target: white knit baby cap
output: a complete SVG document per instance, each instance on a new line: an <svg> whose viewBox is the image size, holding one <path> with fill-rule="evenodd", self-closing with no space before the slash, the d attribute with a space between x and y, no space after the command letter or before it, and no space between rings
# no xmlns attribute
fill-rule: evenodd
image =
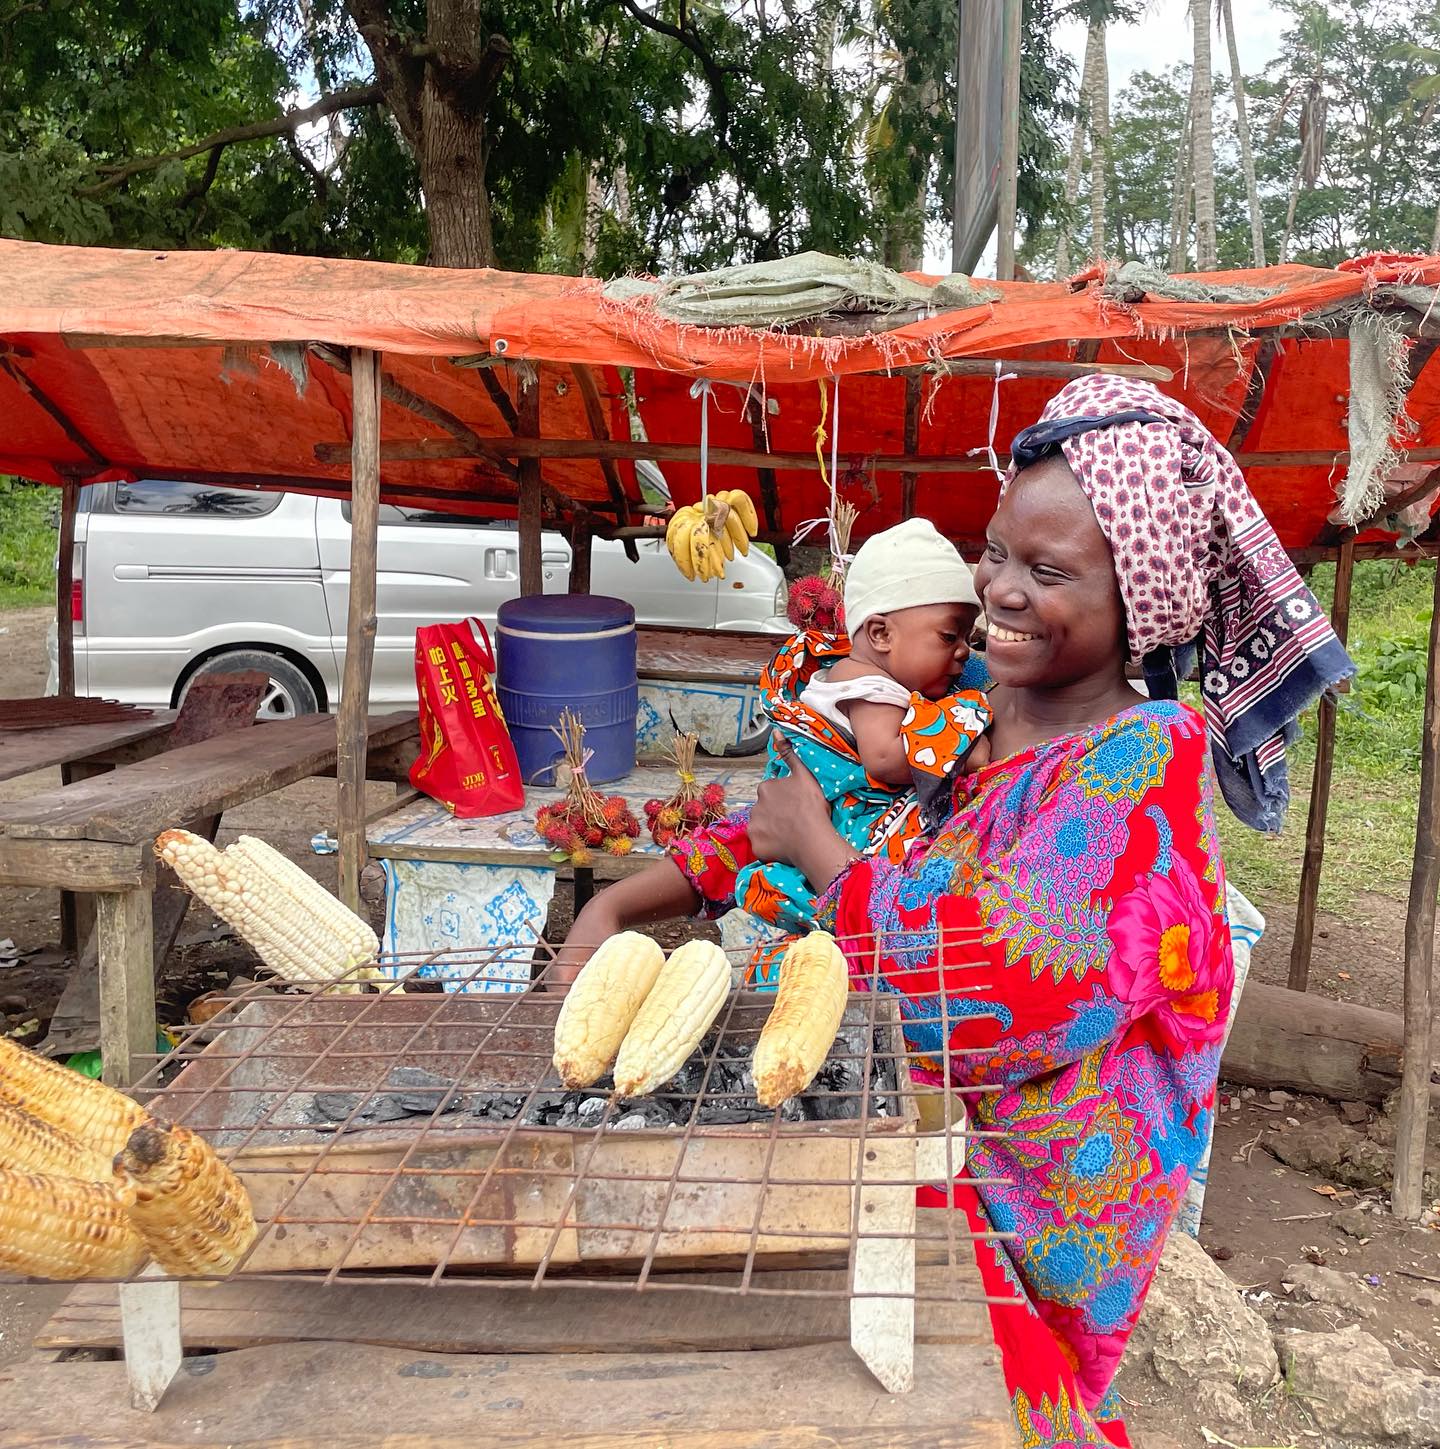
<svg viewBox="0 0 1440 1449"><path fill-rule="evenodd" d="M913 518L873 536L860 547L846 574L844 588L845 627L853 639L867 618L912 607L943 603L961 603L980 608L971 570L954 546L925 518Z"/></svg>

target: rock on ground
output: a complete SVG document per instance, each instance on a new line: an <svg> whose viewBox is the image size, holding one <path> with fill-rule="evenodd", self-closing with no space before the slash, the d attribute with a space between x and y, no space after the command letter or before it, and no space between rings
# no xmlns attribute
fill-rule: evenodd
<svg viewBox="0 0 1440 1449"><path fill-rule="evenodd" d="M1354 1449L1373 1444L1391 1449L1432 1449L1440 1432L1440 1377L1429 1376L1416 1369L1396 1367L1383 1343L1356 1325L1336 1333L1280 1333L1276 1339L1290 1392L1300 1400L1319 1428L1337 1436L1337 1442Z"/></svg>
<svg viewBox="0 0 1440 1449"><path fill-rule="evenodd" d="M1332 1306L1364 1318L1374 1317L1378 1311L1373 1297L1356 1277L1341 1273L1333 1269L1308 1263L1290 1265L1284 1272L1283 1280L1290 1285L1295 1299Z"/></svg>
<svg viewBox="0 0 1440 1449"><path fill-rule="evenodd" d="M1266 1320L1247 1305L1236 1287L1195 1240L1181 1231L1171 1233L1127 1354L1133 1359L1147 1361L1164 1384L1187 1388L1209 1381L1227 1387L1239 1402L1256 1397L1276 1381L1280 1367Z"/></svg>

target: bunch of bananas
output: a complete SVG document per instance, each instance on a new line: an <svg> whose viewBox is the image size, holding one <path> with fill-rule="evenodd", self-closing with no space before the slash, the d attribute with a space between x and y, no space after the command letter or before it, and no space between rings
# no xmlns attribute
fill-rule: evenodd
<svg viewBox="0 0 1440 1449"><path fill-rule="evenodd" d="M758 534L758 517L752 500L743 490L736 489L708 496L702 502L685 506L674 513L667 528L666 539L667 548L682 574L689 580L699 579L704 582L724 578L725 564L738 550L742 556L748 554L751 538Z"/></svg>

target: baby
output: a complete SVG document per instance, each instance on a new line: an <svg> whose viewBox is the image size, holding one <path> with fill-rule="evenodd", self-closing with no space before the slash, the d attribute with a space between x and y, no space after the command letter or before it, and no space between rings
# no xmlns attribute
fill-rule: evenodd
<svg viewBox="0 0 1440 1449"><path fill-rule="evenodd" d="M925 519L912 519L872 537L859 549L845 579L844 602L848 640L812 632L795 635L782 647L760 678L765 711L824 789L835 828L854 848L899 862L920 828L920 816L934 801L947 799L953 775L963 761L975 769L986 747L975 748L990 720L982 669L970 663L969 637L981 610L970 570L955 548ZM802 874L790 864L761 862L746 866L737 877L736 899L748 912L790 933L813 929L816 895ZM788 773L772 744L767 776Z"/></svg>

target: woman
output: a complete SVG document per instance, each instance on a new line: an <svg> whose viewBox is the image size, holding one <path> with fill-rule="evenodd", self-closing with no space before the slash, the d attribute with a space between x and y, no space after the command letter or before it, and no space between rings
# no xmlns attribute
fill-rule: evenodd
<svg viewBox="0 0 1440 1449"><path fill-rule="evenodd" d="M956 781L950 816L899 865L860 856L830 828L821 791L802 769L763 785L755 807L680 844L668 862L606 890L578 916L562 964L571 971L608 933L649 920L731 907L735 872L753 859L790 861L822 892L820 923L843 941L857 983L897 993L911 1051L930 1054L914 1075L940 1082L942 1019L950 1029L950 1085L967 1089L973 1125L1014 1135L972 1138L954 1199L975 1228L1014 1236L975 1244L986 1292L1013 1301L990 1310L1023 1445L1054 1448L1128 1443L1110 1387L1190 1174L1207 1140L1233 972L1206 754L1208 737L1227 802L1251 826L1276 828L1285 802L1284 748L1300 711L1353 667L1259 511L1232 459L1189 411L1147 384L1094 376L1068 385L1012 446L1013 465L975 579L989 623L991 764ZM1200 640L1205 717L1175 700L1174 656ZM1150 699L1126 681L1127 657L1145 661Z"/></svg>

